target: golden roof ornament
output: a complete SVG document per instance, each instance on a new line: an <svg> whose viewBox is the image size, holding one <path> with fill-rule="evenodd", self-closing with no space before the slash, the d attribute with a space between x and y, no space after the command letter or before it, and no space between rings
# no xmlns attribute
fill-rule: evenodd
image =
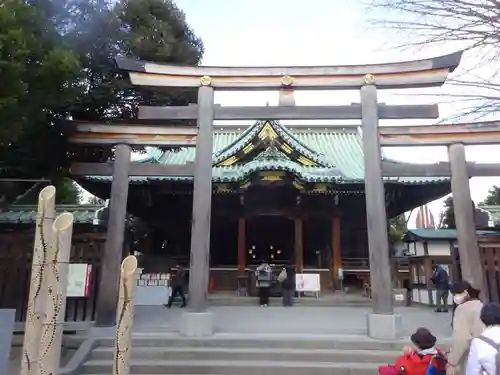
<svg viewBox="0 0 500 375"><path fill-rule="evenodd" d="M366 74L364 77L364 83L367 85L373 85L375 83L375 79L374 75L370 74Z"/></svg>
<svg viewBox="0 0 500 375"><path fill-rule="evenodd" d="M290 75L286 75L282 77L281 80L282 85L287 86L291 86L293 83L293 77L289 76Z"/></svg>
<svg viewBox="0 0 500 375"><path fill-rule="evenodd" d="M204 76L200 78L200 82L202 86L209 86L211 84L212 80L210 76Z"/></svg>

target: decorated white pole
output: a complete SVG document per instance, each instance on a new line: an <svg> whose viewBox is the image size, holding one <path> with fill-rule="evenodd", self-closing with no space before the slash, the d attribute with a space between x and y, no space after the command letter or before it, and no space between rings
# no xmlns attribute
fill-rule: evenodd
<svg viewBox="0 0 500 375"><path fill-rule="evenodd" d="M132 255L124 259L121 266L119 298L117 309L117 315L116 336L113 366L113 375L130 375L130 370L131 338L134 312L133 299L135 293L136 281L136 272L138 264L136 257Z"/></svg>
<svg viewBox="0 0 500 375"><path fill-rule="evenodd" d="M73 225L73 214L69 213L63 213L56 218L53 224L52 231L53 240L47 257L48 263L44 271L44 276L46 279L46 296L47 296L45 317L44 317L39 351L40 369L40 375L57 375L59 372L60 360L66 305L66 295L72 235Z"/></svg>
<svg viewBox="0 0 500 375"><path fill-rule="evenodd" d="M46 290L44 278L44 268L47 263L47 258L52 236L52 227L55 215L55 198L56 190L54 186L47 186L39 193L35 235L32 262L31 277L26 319L20 375L39 375L39 349L42 326L43 316L45 312Z"/></svg>

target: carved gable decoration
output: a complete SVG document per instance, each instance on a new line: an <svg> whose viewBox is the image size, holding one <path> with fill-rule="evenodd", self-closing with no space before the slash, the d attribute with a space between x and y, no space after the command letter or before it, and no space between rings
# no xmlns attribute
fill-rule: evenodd
<svg viewBox="0 0 500 375"><path fill-rule="evenodd" d="M316 167L332 167L327 162L323 161L321 155L306 145L301 142L288 130L276 121L267 121L263 122L258 122L242 134L240 138L231 145L223 150L215 159L214 166L218 167L247 164L258 157L262 160L266 159L273 160L285 160L295 162L301 166Z"/></svg>
<svg viewBox="0 0 500 375"><path fill-rule="evenodd" d="M261 160L264 161L289 161L290 159L284 154L275 146L274 145L269 147L264 151L262 152L253 160L259 161Z"/></svg>

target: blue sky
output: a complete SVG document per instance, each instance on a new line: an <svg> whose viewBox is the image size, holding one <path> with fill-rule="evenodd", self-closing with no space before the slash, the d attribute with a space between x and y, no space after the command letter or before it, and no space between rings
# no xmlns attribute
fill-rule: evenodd
<svg viewBox="0 0 500 375"><path fill-rule="evenodd" d="M188 23L203 40L206 48L203 65L229 65L244 66L273 65L320 65L361 64L423 58L448 53L458 47L450 45L430 48L416 52L411 50L401 51L390 47L402 43L404 37L391 31L376 29L369 24L368 16L360 2L355 0L311 0L307 2L300 0L177 0L177 5L185 11ZM446 160L446 150L443 146L407 149L384 149L387 156L397 159L418 163L436 162ZM324 105L347 104L359 100L359 93L350 92L300 92L296 94L297 105ZM265 105L268 101L272 105L277 103L277 94L268 92L234 93L217 92L215 101L224 105ZM443 100L428 96L415 96L420 93L437 94L449 92L450 87L443 88L380 93L379 100L390 104L429 103ZM500 162L500 146L476 146L467 148L468 161L487 162ZM474 201L483 200L492 184L500 184L500 178L475 178L470 181ZM460 110L457 104L440 104L440 112L443 118ZM475 54L467 54L463 62L464 67L474 62ZM431 203L431 209L437 214L441 208L442 201ZM413 121L398 124L426 124L431 122ZM388 121L381 124L395 125Z"/></svg>

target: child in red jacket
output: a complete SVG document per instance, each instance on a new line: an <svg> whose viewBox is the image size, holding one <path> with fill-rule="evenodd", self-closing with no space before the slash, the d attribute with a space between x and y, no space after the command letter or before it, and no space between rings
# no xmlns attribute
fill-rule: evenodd
<svg viewBox="0 0 500 375"><path fill-rule="evenodd" d="M434 373L445 373L446 362L439 349L435 348L436 338L432 335L430 331L425 328L419 328L411 337L411 341L414 347L405 347L403 355L397 359L394 365L379 366L379 375L426 375L432 360ZM438 358L440 360L434 360Z"/></svg>

